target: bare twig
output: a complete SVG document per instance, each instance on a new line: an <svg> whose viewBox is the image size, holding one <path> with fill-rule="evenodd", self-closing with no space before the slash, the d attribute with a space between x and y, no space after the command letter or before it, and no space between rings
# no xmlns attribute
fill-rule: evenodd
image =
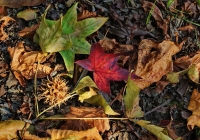
<svg viewBox="0 0 200 140"><path fill-rule="evenodd" d="M172 100L170 99L167 100L167 101L160 105L145 113L144 116L145 116L153 112L166 105Z"/></svg>

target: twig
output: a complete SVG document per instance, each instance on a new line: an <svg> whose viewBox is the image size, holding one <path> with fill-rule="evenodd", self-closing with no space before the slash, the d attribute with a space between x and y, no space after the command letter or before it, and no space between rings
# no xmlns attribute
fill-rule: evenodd
<svg viewBox="0 0 200 140"><path fill-rule="evenodd" d="M166 105L172 100L170 99L167 100L167 101L160 105L145 113L144 116L145 116L153 112Z"/></svg>

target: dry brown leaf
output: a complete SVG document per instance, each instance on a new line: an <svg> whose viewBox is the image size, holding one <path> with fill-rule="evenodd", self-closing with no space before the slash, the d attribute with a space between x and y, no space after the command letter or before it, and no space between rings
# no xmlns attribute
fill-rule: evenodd
<svg viewBox="0 0 200 140"><path fill-rule="evenodd" d="M184 56L179 58L174 61L174 65L175 65L183 69L186 69L191 65L192 61L188 55L186 56Z"/></svg>
<svg viewBox="0 0 200 140"><path fill-rule="evenodd" d="M0 88L0 97L6 93L5 89L5 85L1 85Z"/></svg>
<svg viewBox="0 0 200 140"><path fill-rule="evenodd" d="M4 27L9 25L13 23L11 22L15 22L15 20L8 16L6 16L0 19L0 39L1 41L5 41L8 37L7 33L4 31Z"/></svg>
<svg viewBox="0 0 200 140"><path fill-rule="evenodd" d="M17 47L8 47L8 51L12 60L10 65L13 72L13 73L23 87L25 84L25 79L23 78L29 79L33 79L37 69L37 77L39 78L43 78L50 74L53 70L50 66L43 64L39 64L36 62L45 60L45 56L41 53L36 51L26 52L24 48L23 42L19 42L16 46ZM38 70L37 68L38 66Z"/></svg>
<svg viewBox="0 0 200 140"><path fill-rule="evenodd" d="M199 94L198 90L194 89L192 95L188 106L188 110L192 111L192 115L189 117L187 121L188 121L187 126L189 130L192 130L193 129L195 125L199 127L200 127L200 92Z"/></svg>
<svg viewBox="0 0 200 140"><path fill-rule="evenodd" d="M15 8L25 6L33 6L41 4L44 0L0 0L0 6L6 6L11 8Z"/></svg>
<svg viewBox="0 0 200 140"><path fill-rule="evenodd" d="M114 53L114 54L126 52L134 50L134 46L126 44L119 44L118 41L117 43L115 39L102 39L104 40L100 40L99 42L105 51L109 51L109 53ZM119 60L119 63L121 60L122 64L120 65L124 66L124 64L128 61L130 56L120 56L118 60Z"/></svg>
<svg viewBox="0 0 200 140"><path fill-rule="evenodd" d="M18 33L19 36L23 37L24 36L25 37L32 38L36 31L39 26L39 24L35 24L37 25L33 25L30 27L26 27L20 31Z"/></svg>
<svg viewBox="0 0 200 140"><path fill-rule="evenodd" d="M195 64L199 71L200 71L200 51L198 51L193 55L195 56L190 57L187 55L179 58L174 61L174 65L175 65L183 69L186 69L193 64Z"/></svg>
<svg viewBox="0 0 200 140"><path fill-rule="evenodd" d="M197 12L196 5L195 3L189 0L185 1L187 2L184 2L184 6L182 7L182 11L185 12L190 13L188 14L192 15L196 16Z"/></svg>
<svg viewBox="0 0 200 140"><path fill-rule="evenodd" d="M195 27L191 24L184 26L178 28L178 30L183 31L188 31L189 33L195 29Z"/></svg>
<svg viewBox="0 0 200 140"><path fill-rule="evenodd" d="M178 52L179 52L179 47L174 44L174 42L168 41L164 41L160 43L155 42L150 40L144 39L146 40L142 40L138 48L138 60L135 72L136 75L142 78L143 79L134 79L134 81L141 89L145 89L143 88L147 87L154 82L158 82L161 78L169 72L172 71L172 56Z"/></svg>
<svg viewBox="0 0 200 140"><path fill-rule="evenodd" d="M168 81L158 81L156 84L156 92L161 93L164 89L170 82Z"/></svg>
<svg viewBox="0 0 200 140"><path fill-rule="evenodd" d="M168 20L164 19L163 18L162 14L159 8L153 3L148 1L144 1L143 4L143 6L142 6L146 12L151 12L149 11L153 8L151 7L155 7L152 9L154 9L151 14L152 14L152 15L155 19L158 26L159 27L162 29L164 34L167 34L168 26Z"/></svg>
<svg viewBox="0 0 200 140"><path fill-rule="evenodd" d="M97 129L96 128L96 127L83 131L78 131L66 130L50 129L46 131L51 135L51 140L67 139L80 140L102 140L102 139Z"/></svg>
<svg viewBox="0 0 200 140"><path fill-rule="evenodd" d="M0 19L3 17L8 15L7 9L8 8L4 6L0 6Z"/></svg>
<svg viewBox="0 0 200 140"><path fill-rule="evenodd" d="M81 130L86 130L95 127L99 130L97 131L103 132L110 129L109 120L107 119L83 119L86 118L106 118L106 114L104 113L103 109L98 108L80 107L70 107L70 113L66 114L66 117L69 118L84 118L80 120L66 120L66 123L60 128L63 129L72 130L76 130L80 131Z"/></svg>
<svg viewBox="0 0 200 140"><path fill-rule="evenodd" d="M7 75L6 71L8 70L8 64L2 61L0 61L0 76L2 77L6 77Z"/></svg>
<svg viewBox="0 0 200 140"><path fill-rule="evenodd" d="M96 17L96 12L90 12L87 10L83 10L80 14L79 12L77 19L80 20L81 20L92 17Z"/></svg>

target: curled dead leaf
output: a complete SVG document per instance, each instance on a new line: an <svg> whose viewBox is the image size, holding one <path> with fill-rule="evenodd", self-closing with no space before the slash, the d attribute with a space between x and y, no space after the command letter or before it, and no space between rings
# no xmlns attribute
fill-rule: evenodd
<svg viewBox="0 0 200 140"><path fill-rule="evenodd" d="M30 27L26 27L17 33L19 34L18 35L20 36L31 37L29 38L33 37L33 36L38 28L39 26L39 24L35 24L37 25L33 25Z"/></svg>
<svg viewBox="0 0 200 140"><path fill-rule="evenodd" d="M80 14L79 12L77 19L80 20L81 20L92 17L96 17L96 12L90 12L87 10L83 10Z"/></svg>
<svg viewBox="0 0 200 140"><path fill-rule="evenodd" d="M47 58L41 53L36 51L26 52L24 48L24 44L23 42L19 42L16 46L17 47L8 47L8 51L12 60L10 65L13 72L13 73L23 87L25 84L25 79L33 79L35 75L35 74L37 70L37 77L39 78L43 78L50 74L53 70L51 67L45 64L39 64L38 66L38 61L41 62L42 62Z"/></svg>
<svg viewBox="0 0 200 140"><path fill-rule="evenodd" d="M193 129L195 125L199 127L200 127L200 116L199 118L200 114L200 110L199 112L200 108L200 101L199 103L200 97L200 92L199 94L198 90L194 89L192 95L188 106L188 110L192 111L192 115L187 119L188 123L187 124L188 129L191 130Z"/></svg>
<svg viewBox="0 0 200 140"><path fill-rule="evenodd" d="M5 41L8 37L8 34L4 31L4 27L5 27L13 23L14 21L15 23L15 20L8 16L6 16L0 19L0 39L1 41Z"/></svg>
<svg viewBox="0 0 200 140"><path fill-rule="evenodd" d="M97 118L106 118L106 114L104 113L103 109L98 108L80 107L72 107L71 105L70 109L70 113L66 114L66 117L69 118L84 118L80 120L66 120L65 124L62 125L61 129L74 130L78 130L78 131L82 130L86 130L91 128L96 127L98 131L103 132L110 129L109 120L107 119L94 119ZM95 118L93 119L83 119L85 118Z"/></svg>
<svg viewBox="0 0 200 140"><path fill-rule="evenodd" d="M189 33L195 29L195 27L191 24L184 26L178 28L178 30L183 31L188 31Z"/></svg>
<svg viewBox="0 0 200 140"><path fill-rule="evenodd" d="M155 42L150 40L144 39L146 40L142 40L138 48L138 60L135 72L136 75L142 78L143 79L134 79L134 81L139 88L143 89L146 87L147 87L154 82L158 82L162 77L163 76L172 71L172 56L178 52L179 52L179 48L174 42L170 41L166 41L166 40L160 43Z"/></svg>
<svg viewBox="0 0 200 140"><path fill-rule="evenodd" d="M117 43L115 39L102 39L104 40L100 40L99 42L103 48L104 50L105 51L116 54L121 53L122 53L134 50L135 47L131 45L125 44L119 44L118 41ZM125 66L123 65L129 60L130 56L123 56L121 55L118 60L119 62L123 62L119 64L121 64L121 66Z"/></svg>

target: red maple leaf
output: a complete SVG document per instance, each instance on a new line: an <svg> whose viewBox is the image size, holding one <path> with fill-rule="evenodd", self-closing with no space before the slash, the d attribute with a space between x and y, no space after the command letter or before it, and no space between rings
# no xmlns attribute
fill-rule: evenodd
<svg viewBox="0 0 200 140"><path fill-rule="evenodd" d="M89 71L93 71L93 75L95 83L96 83L100 90L101 90L106 93L111 93L110 90L110 86L109 82L112 81L118 81L127 80L128 78L128 74L129 74L128 70L122 68L117 65L118 56L119 56L118 54L114 54L104 53L104 51L100 44L98 43L96 43L92 45L88 59L82 60L77 61L76 63L78 64Z"/></svg>

